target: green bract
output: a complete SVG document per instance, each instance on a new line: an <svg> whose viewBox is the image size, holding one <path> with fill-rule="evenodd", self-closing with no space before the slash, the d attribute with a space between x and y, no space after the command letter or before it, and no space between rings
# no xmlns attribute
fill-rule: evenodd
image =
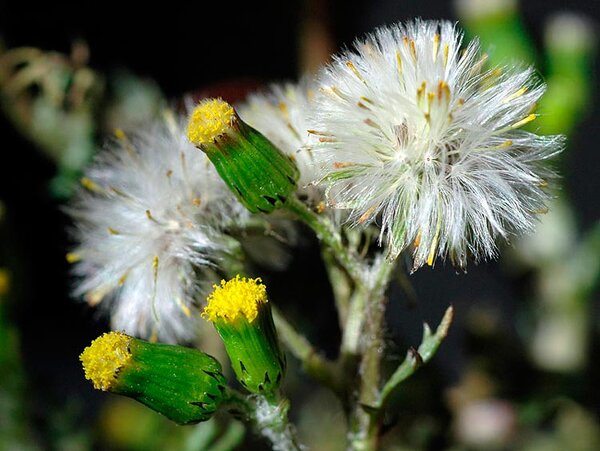
<svg viewBox="0 0 600 451"><path fill-rule="evenodd" d="M299 177L299 172L294 162L259 132L244 122L229 104L219 99L210 99L200 103L192 113L188 126L189 140L206 153L221 177L245 207L253 213L269 213L283 206L289 195L296 190L296 183Z"/></svg>
<svg viewBox="0 0 600 451"><path fill-rule="evenodd" d="M202 316L211 321L222 338L237 378L246 389L254 393L267 394L274 391L279 385L285 373L285 358L280 349L265 286L261 282L261 278L251 279L238 276L228 281L222 280L220 286L215 286L215 290L207 297L207 304Z"/></svg>
<svg viewBox="0 0 600 451"><path fill-rule="evenodd" d="M228 355L237 378L248 391L261 394L271 392L278 388L285 374L286 363L285 355L281 352L269 304L260 304L258 308L258 316L251 322L241 315L231 322L220 318L214 322L215 327L222 338Z"/></svg>
<svg viewBox="0 0 600 451"><path fill-rule="evenodd" d="M87 378L91 380L97 388L133 398L178 424L189 424L208 420L217 409L227 395L226 381L221 372L221 366L213 357L196 350L179 346L142 341L118 332L110 332L95 340L80 356Z"/></svg>

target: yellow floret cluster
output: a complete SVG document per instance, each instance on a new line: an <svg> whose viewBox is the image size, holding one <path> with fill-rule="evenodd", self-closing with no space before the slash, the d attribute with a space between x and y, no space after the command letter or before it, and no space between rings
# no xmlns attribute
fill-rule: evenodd
<svg viewBox="0 0 600 451"><path fill-rule="evenodd" d="M84 370L86 379L93 381L94 388L106 391L110 389L116 380L116 376L119 370L128 363L131 358L129 347L132 337L120 332L112 332L104 334L93 341L89 347L85 348L80 357Z"/></svg>
<svg viewBox="0 0 600 451"><path fill-rule="evenodd" d="M192 112L189 119L187 133L188 138L194 145L198 146L212 142L230 128L235 114L233 107L228 103L221 99L208 99L199 103Z"/></svg>
<svg viewBox="0 0 600 451"><path fill-rule="evenodd" d="M222 280L220 286L214 285L214 292L208 296L207 300L208 304L201 315L207 319L214 322L218 319L222 319L226 321L233 321L242 314L250 323L257 317L259 305L268 302L266 291L266 287L260 278L252 279L243 278L238 275L235 278L228 281Z"/></svg>

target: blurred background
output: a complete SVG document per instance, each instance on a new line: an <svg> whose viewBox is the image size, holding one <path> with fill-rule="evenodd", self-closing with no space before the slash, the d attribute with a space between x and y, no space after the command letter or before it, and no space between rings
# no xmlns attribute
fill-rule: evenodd
<svg viewBox="0 0 600 451"><path fill-rule="evenodd" d="M600 2L545 0L370 1L308 0L249 2L170 2L157 6L109 1L92 4L53 2L38 4L3 0L0 4L0 296L0 450L48 449L67 450L141 450L164 449L201 450L264 449L240 424L220 417L194 427L178 427L133 401L95 391L84 378L77 356L90 341L109 328L105 317L70 294L68 219L62 211L87 161L115 127L131 128L157 115L164 106L179 105L184 94L219 95L233 102L273 81L296 80L304 73L312 73L336 51L378 26L415 18L458 20L468 36L478 35L493 64L535 65L548 88L532 127L542 134L567 133L568 147L555 165L563 180L557 198L535 234L504 246L499 260L470 266L467 274L457 274L451 266L441 264L398 279L391 289L387 322L390 371L419 340L423 321L436 325L449 303L457 310L452 330L433 361L403 386L387 414L383 448L391 450L443 449L600 450L600 297L597 284L600 271L600 93L597 69ZM330 291L316 242L307 234L285 271L264 273L272 297L311 340L334 358L340 336ZM315 450L343 450L345 419L334 396L311 382L293 362L284 388L292 400L292 417L297 422L301 440Z"/></svg>

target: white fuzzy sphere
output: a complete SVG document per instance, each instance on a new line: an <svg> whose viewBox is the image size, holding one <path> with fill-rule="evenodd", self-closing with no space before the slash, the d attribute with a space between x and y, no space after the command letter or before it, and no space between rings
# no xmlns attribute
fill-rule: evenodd
<svg viewBox="0 0 600 451"><path fill-rule="evenodd" d="M487 69L476 40L463 47L461 34L452 23L416 20L407 24L382 28L354 45L353 49L339 55L321 74L310 127L318 133L312 147L331 206L350 211L350 224L359 227L376 221L381 227L380 240L386 244L392 258L412 245L415 270L426 263L432 265L437 257L449 257L455 265L465 268L468 254L476 259L493 257L496 253L495 239L531 231L536 223L536 215L544 211L549 195L544 187L552 176L546 161L561 149L561 137L542 137L519 128L535 119L534 108L545 87L534 78L532 69L518 70L513 68Z"/></svg>

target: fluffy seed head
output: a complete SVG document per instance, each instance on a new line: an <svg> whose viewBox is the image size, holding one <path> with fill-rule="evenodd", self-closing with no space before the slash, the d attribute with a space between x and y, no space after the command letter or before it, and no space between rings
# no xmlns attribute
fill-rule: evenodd
<svg viewBox="0 0 600 451"><path fill-rule="evenodd" d="M131 337L119 332L112 332L104 334L92 342L90 346L86 347L80 356L80 361L82 362L85 374L85 378L92 381L94 388L105 391L110 389L114 384L119 371L131 360L131 354L129 351L129 345L131 341Z"/></svg>
<svg viewBox="0 0 600 451"><path fill-rule="evenodd" d="M110 312L112 327L134 336L172 342L187 340L195 336L200 322L197 313L199 305L228 262L234 261L239 250L239 243L226 233L228 226L243 227L249 215L223 182L206 156L189 143L182 128L185 118L180 118L180 123L173 119L165 123L159 122L140 129L129 136L121 132L107 150L100 153L82 180L82 188L69 210L75 222L74 238L78 246L66 256L78 278L75 295L83 295L90 305L99 304Z"/></svg>
<svg viewBox="0 0 600 451"><path fill-rule="evenodd" d="M535 119L534 108L545 87L534 79L532 70L485 69L486 57L480 54L477 41L462 47L462 35L450 22L418 21L380 29L364 40L356 42L353 50L341 54L320 75L320 86L314 110L313 128L327 133L327 138L312 145L315 158L322 168L322 180L328 190L328 199L334 207L350 210L350 221L355 227L380 221L381 240L386 242L390 256L394 257L409 246L413 247L414 269L448 255L457 266L464 267L468 253L478 258L495 256L495 238L531 230L548 197L544 188L552 175L544 161L560 150L560 137L542 137L519 129Z"/></svg>
<svg viewBox="0 0 600 451"><path fill-rule="evenodd" d="M257 317L259 305L268 302L265 285L261 283L261 278L252 279L242 278L239 275L235 278L228 281L222 280L220 286L214 285L214 292L207 297L207 305L202 314L203 317L213 322L222 319L228 322L235 321L238 317L243 316L251 323Z"/></svg>
<svg viewBox="0 0 600 451"><path fill-rule="evenodd" d="M189 140L196 146L213 142L219 136L226 132L230 127L235 117L235 112L232 106L228 103L221 99L208 99L201 102L195 107L190 116L188 124L187 133Z"/></svg>

